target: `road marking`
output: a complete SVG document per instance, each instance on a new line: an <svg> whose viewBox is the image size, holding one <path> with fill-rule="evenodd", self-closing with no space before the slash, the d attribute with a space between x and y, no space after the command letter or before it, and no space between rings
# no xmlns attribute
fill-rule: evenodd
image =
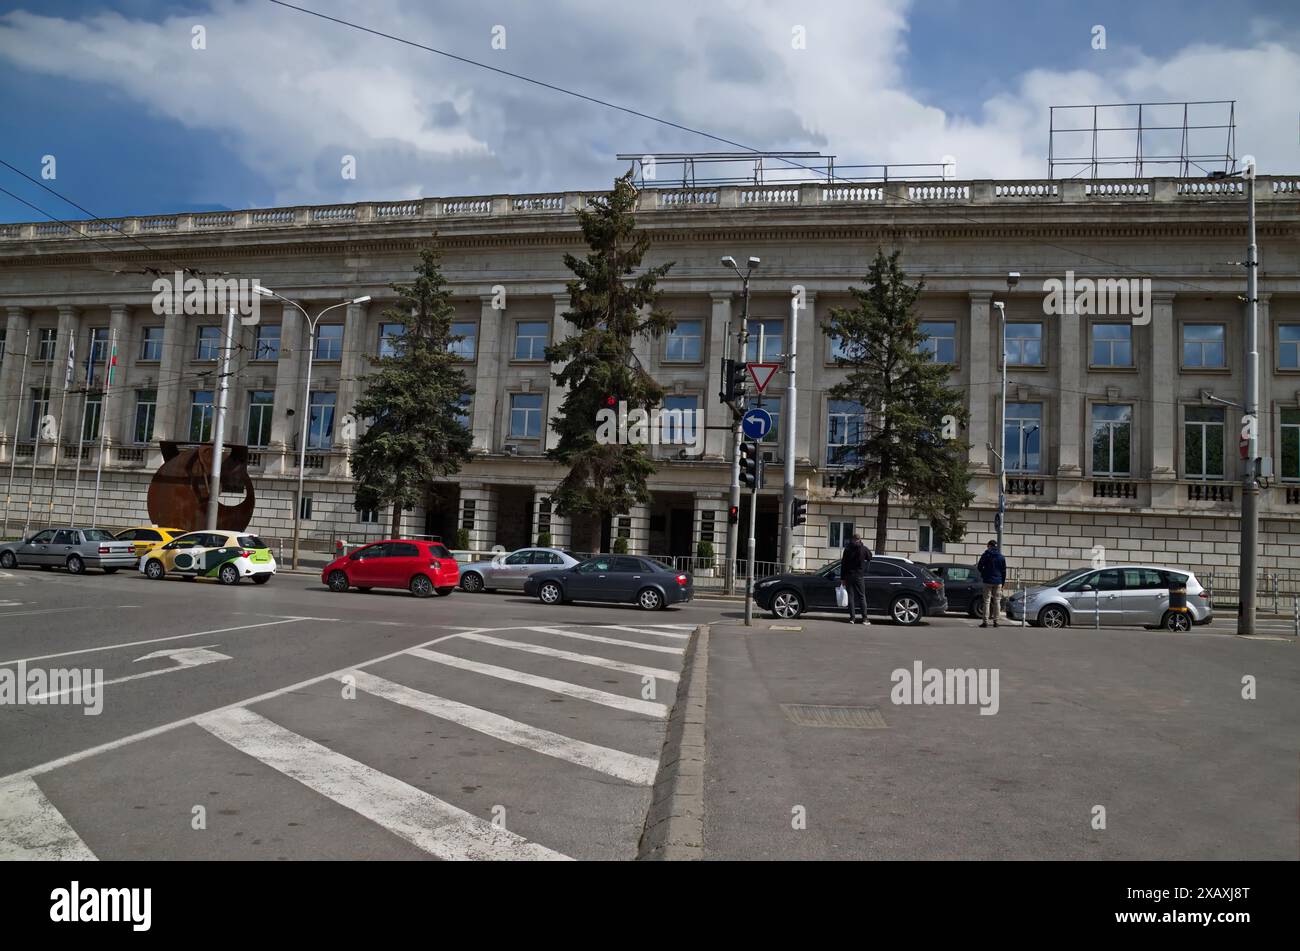
<svg viewBox="0 0 1300 951"><path fill-rule="evenodd" d="M540 627L530 627L526 629L531 631L618 646L627 647L643 650L680 655L684 654L684 648L672 647L624 640L574 632L556 628Z"/></svg>
<svg viewBox="0 0 1300 951"><path fill-rule="evenodd" d="M672 671L616 661L602 657L582 654L510 640L492 637L481 633L454 635L465 639L519 650L540 655L611 669L643 676L649 676L673 682L678 681L679 675Z"/></svg>
<svg viewBox="0 0 1300 951"><path fill-rule="evenodd" d="M350 673L362 690L387 700L457 724L526 749L572 763L639 785L653 784L658 765L655 760L571 738L462 703L433 695L362 671Z"/></svg>
<svg viewBox="0 0 1300 951"><path fill-rule="evenodd" d="M689 640L689 635L651 629L619 625L600 625L601 628L611 630L631 633L650 634L662 637L684 640Z"/></svg>
<svg viewBox="0 0 1300 951"><path fill-rule="evenodd" d="M200 632L115 644L12 660L0 661L0 666L58 658L80 654L133 647L195 637L199 637L290 623L302 620L302 618L293 617L280 620Z"/></svg>
<svg viewBox="0 0 1300 951"><path fill-rule="evenodd" d="M0 619L11 617L39 615L57 613L82 612L94 609L84 606L82 607L74 607L50 609L44 609L21 612L11 612L0 614ZM116 606L102 606L96 610L114 610L127 609L135 607L130 605L120 605Z"/></svg>
<svg viewBox="0 0 1300 951"><path fill-rule="evenodd" d="M669 712L666 705L655 702L626 697L613 693L519 671L420 648L414 648L408 653L426 660L475 673L504 680L630 712L652 716L662 719L667 717Z"/></svg>
<svg viewBox="0 0 1300 951"><path fill-rule="evenodd" d="M21 860L97 860L95 856L31 778L18 778L0 783L0 861Z"/></svg>
<svg viewBox="0 0 1300 951"><path fill-rule="evenodd" d="M567 857L491 824L426 792L292 732L247 709L239 707L197 717L196 724L239 751L292 778L321 795L357 813L429 853L447 860L563 860Z"/></svg>
<svg viewBox="0 0 1300 951"><path fill-rule="evenodd" d="M208 649L218 645L210 645L203 647L157 651L136 659L135 663L142 661L166 657L175 660L177 665L143 673L125 676L104 681L101 686L104 686L153 677L232 658L228 655ZM36 694L29 698L30 703L70 693L82 693L85 688L77 687L50 693Z"/></svg>

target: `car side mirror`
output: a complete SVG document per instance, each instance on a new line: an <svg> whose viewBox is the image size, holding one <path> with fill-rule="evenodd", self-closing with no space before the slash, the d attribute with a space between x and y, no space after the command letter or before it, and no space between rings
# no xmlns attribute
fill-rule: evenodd
<svg viewBox="0 0 1300 951"><path fill-rule="evenodd" d="M1088 584L1083 584L1079 590L1085 592L1089 592L1095 590L1093 585Z"/></svg>

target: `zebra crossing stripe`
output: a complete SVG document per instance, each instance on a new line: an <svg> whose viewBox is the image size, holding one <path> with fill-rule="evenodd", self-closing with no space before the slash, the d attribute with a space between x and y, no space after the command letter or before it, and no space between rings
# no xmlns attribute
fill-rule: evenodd
<svg viewBox="0 0 1300 951"><path fill-rule="evenodd" d="M363 671L357 671L351 674L360 689L384 699L460 725L514 745L581 766L639 785L653 784L658 765L656 760L589 743L536 727L475 707L418 690Z"/></svg>
<svg viewBox="0 0 1300 951"><path fill-rule="evenodd" d="M679 678L678 672L617 661L598 656L578 653L495 637L479 633L458 635L463 639L499 646L559 659L601 667L642 676L648 676L676 683Z"/></svg>
<svg viewBox="0 0 1300 951"><path fill-rule="evenodd" d="M426 792L288 730L247 709L238 706L197 717L194 722L227 744L366 818L430 854L449 860L567 860L566 856L497 827Z"/></svg>
<svg viewBox="0 0 1300 951"><path fill-rule="evenodd" d="M15 778L0 784L0 861L25 860L96 860L96 857L53 804L49 801L34 780L27 778Z"/></svg>
<svg viewBox="0 0 1300 951"><path fill-rule="evenodd" d="M619 625L600 625L602 629L631 633L644 634L649 634L662 637L683 640L689 640L689 635L654 629Z"/></svg>
<svg viewBox="0 0 1300 951"><path fill-rule="evenodd" d="M526 630L599 643L650 651L681 655L685 652L684 648L672 647L618 639L595 635L586 634L560 629L544 627L531 627Z"/></svg>
<svg viewBox="0 0 1300 951"><path fill-rule="evenodd" d="M617 709L664 719L670 714L667 706L656 702L626 697L617 694L494 665L471 660L422 648L416 648L409 651L412 655L447 666L520 684Z"/></svg>

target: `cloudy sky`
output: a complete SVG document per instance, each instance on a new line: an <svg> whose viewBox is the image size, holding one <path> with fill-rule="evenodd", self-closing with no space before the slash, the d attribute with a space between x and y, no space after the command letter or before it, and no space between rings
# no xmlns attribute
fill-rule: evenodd
<svg viewBox="0 0 1300 951"><path fill-rule="evenodd" d="M759 149L816 150L837 156L837 164L956 162L956 178L1046 176L1049 104L1236 99L1237 155L1253 154L1262 172L1300 171L1300 7L1293 0L1136 2L1129 0L821 0L700 0L612 3L607 0L479 0L457 3L426 0L294 0L298 5ZM55 157L53 188L100 215L602 187L624 168L615 153L735 150L732 146L260 0L108 0L0 0L0 159L40 178L44 156ZM0 165L0 186L60 217L85 217ZM39 213L0 193L0 220L40 220ZM1222 154L1226 137L1214 132L1192 147ZM1224 113L1204 108L1194 119L1217 124ZM344 156L355 157L355 178L343 177ZM1113 150L1132 151L1132 139L1114 137ZM1146 120L1182 120L1180 108Z"/></svg>

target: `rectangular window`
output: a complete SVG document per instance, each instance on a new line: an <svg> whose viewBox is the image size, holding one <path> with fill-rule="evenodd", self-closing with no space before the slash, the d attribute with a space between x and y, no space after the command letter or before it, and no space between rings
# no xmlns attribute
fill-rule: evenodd
<svg viewBox="0 0 1300 951"><path fill-rule="evenodd" d="M843 337L839 335L827 333L826 335L828 342L828 362L833 363L851 359L850 349L846 345Z"/></svg>
<svg viewBox="0 0 1300 951"><path fill-rule="evenodd" d="M1280 475L1283 480L1300 481L1300 408L1281 409Z"/></svg>
<svg viewBox="0 0 1300 951"><path fill-rule="evenodd" d="M942 535L932 524L920 524L919 529L919 551L933 553L944 553L944 544Z"/></svg>
<svg viewBox="0 0 1300 951"><path fill-rule="evenodd" d="M274 398L274 391L251 391L249 395L249 407L247 431L247 445L258 448L269 446L271 442L271 426Z"/></svg>
<svg viewBox="0 0 1300 951"><path fill-rule="evenodd" d="M1185 477L1191 479L1221 479L1224 475L1225 410L1219 408L1187 407L1185 411L1184 433L1185 439Z"/></svg>
<svg viewBox="0 0 1300 951"><path fill-rule="evenodd" d="M461 393L458 405L459 411L456 417L461 426L467 430L471 428L472 399L472 395L468 393Z"/></svg>
<svg viewBox="0 0 1300 951"><path fill-rule="evenodd" d="M1006 325L1005 359L1009 366L1043 366L1043 323L1010 323Z"/></svg>
<svg viewBox="0 0 1300 951"><path fill-rule="evenodd" d="M90 333L91 346L90 351L90 359L94 366L102 368L110 356L109 348L110 336L108 327L93 328Z"/></svg>
<svg viewBox="0 0 1300 951"><path fill-rule="evenodd" d="M145 327L142 331L142 341L140 355L140 360L147 362L157 362L162 360L164 331L164 327Z"/></svg>
<svg viewBox="0 0 1300 951"><path fill-rule="evenodd" d="M749 339L746 348L746 362L780 363L784 348L784 331L785 321L781 319L749 319ZM763 346L760 352L760 338Z"/></svg>
<svg viewBox="0 0 1300 951"><path fill-rule="evenodd" d="M696 363L702 361L702 337L704 324L702 320L677 320L675 329L668 335L664 362L673 362Z"/></svg>
<svg viewBox="0 0 1300 951"><path fill-rule="evenodd" d="M1038 473L1042 472L1041 445L1043 407L1041 403L1008 403L1006 409L1005 436L1006 468L1007 472Z"/></svg>
<svg viewBox="0 0 1300 951"><path fill-rule="evenodd" d="M716 512L712 510L704 510L700 512L700 540L712 543L715 537Z"/></svg>
<svg viewBox="0 0 1300 951"><path fill-rule="evenodd" d="M469 362L476 360L476 352L478 323L474 321L464 321L451 324L451 333L452 339L449 345L449 352L459 359Z"/></svg>
<svg viewBox="0 0 1300 951"><path fill-rule="evenodd" d="M102 393L92 393L87 395L84 411L82 434L81 438L83 443L94 443L99 439L102 414L103 398Z"/></svg>
<svg viewBox="0 0 1300 951"><path fill-rule="evenodd" d="M362 524L376 524L378 521L378 509L369 508L367 509L362 509L358 511L358 522Z"/></svg>
<svg viewBox="0 0 1300 951"><path fill-rule="evenodd" d="M312 519L312 496L308 494L304 494L301 498L300 511L299 516L301 521L306 521Z"/></svg>
<svg viewBox="0 0 1300 951"><path fill-rule="evenodd" d="M332 448L335 411L337 397L335 392L314 391L310 394L309 409L308 437L307 448L322 450Z"/></svg>
<svg viewBox="0 0 1300 951"><path fill-rule="evenodd" d="M515 338L514 359L521 361L541 361L545 359L545 350L549 336L549 323L542 321L522 321L515 324Z"/></svg>
<svg viewBox="0 0 1300 951"><path fill-rule="evenodd" d="M378 356L383 357L392 357L397 355L397 350L395 346L395 341L406 333L406 326L401 323L381 323L379 332Z"/></svg>
<svg viewBox="0 0 1300 951"><path fill-rule="evenodd" d="M1222 324L1183 324L1183 367L1188 368L1222 368L1226 366L1225 348L1226 326Z"/></svg>
<svg viewBox="0 0 1300 951"><path fill-rule="evenodd" d="M698 418L698 399L694 396L673 395L665 398L661 419L662 426L660 435L664 442L673 445L694 445L698 437L701 422Z"/></svg>
<svg viewBox="0 0 1300 951"><path fill-rule="evenodd" d="M510 396L510 415L509 436L513 439L537 439L541 437L542 393L517 393Z"/></svg>
<svg viewBox="0 0 1300 951"><path fill-rule="evenodd" d="M768 432L761 441L768 444L778 444L781 419L782 415L782 397L764 395L762 399L762 408L769 413L772 418L772 425ZM751 406L758 406L755 401Z"/></svg>
<svg viewBox="0 0 1300 951"><path fill-rule="evenodd" d="M852 401L831 400L828 404L826 439L826 465L853 465L858 462L858 456L853 447L862 442L865 417L860 404Z"/></svg>
<svg viewBox="0 0 1300 951"><path fill-rule="evenodd" d="M197 342L195 354L195 361L216 361L220 355L221 349L221 331L220 327L197 327Z"/></svg>
<svg viewBox="0 0 1300 951"><path fill-rule="evenodd" d="M28 438L34 440L40 428L41 420L49 414L49 398L50 392L48 388L32 388L31 393L32 402Z"/></svg>
<svg viewBox="0 0 1300 951"><path fill-rule="evenodd" d="M40 328L38 334L38 346L37 361L47 361L53 359L57 341L57 328L50 327L48 328Z"/></svg>
<svg viewBox="0 0 1300 951"><path fill-rule="evenodd" d="M828 541L828 546L832 548L843 548L851 539L854 532L854 521L839 521L833 520L829 522Z"/></svg>
<svg viewBox="0 0 1300 951"><path fill-rule="evenodd" d="M1132 405L1093 405L1092 419L1093 474L1097 475L1126 476L1131 473L1131 449Z"/></svg>
<svg viewBox="0 0 1300 951"><path fill-rule="evenodd" d="M1130 324L1101 323L1092 325L1092 365L1096 367L1129 367L1133 366L1132 328Z"/></svg>
<svg viewBox="0 0 1300 951"><path fill-rule="evenodd" d="M919 352L928 352L934 362L945 364L956 364L956 324L952 322L922 322L919 330L928 337L919 346Z"/></svg>
<svg viewBox="0 0 1300 951"><path fill-rule="evenodd" d="M1278 368L1295 370L1300 369L1300 324L1283 324L1278 326Z"/></svg>
<svg viewBox="0 0 1300 951"><path fill-rule="evenodd" d="M256 334L255 350L253 359L259 361L274 361L279 359L281 350L281 325L275 324L258 324Z"/></svg>
<svg viewBox="0 0 1300 951"><path fill-rule="evenodd" d="M467 531L471 531L475 528L476 499L464 499L462 502L462 516L461 527Z"/></svg>
<svg viewBox="0 0 1300 951"><path fill-rule="evenodd" d="M137 444L149 444L153 439L157 400L157 391L153 389L136 390L136 403L133 441Z"/></svg>
<svg viewBox="0 0 1300 951"><path fill-rule="evenodd" d="M212 391L192 391L189 434L189 438L191 442L205 443L211 440L214 407Z"/></svg>
<svg viewBox="0 0 1300 951"><path fill-rule="evenodd" d="M315 355L314 360L337 361L341 359L344 328L340 323L335 325L321 325L317 327L316 336Z"/></svg>

